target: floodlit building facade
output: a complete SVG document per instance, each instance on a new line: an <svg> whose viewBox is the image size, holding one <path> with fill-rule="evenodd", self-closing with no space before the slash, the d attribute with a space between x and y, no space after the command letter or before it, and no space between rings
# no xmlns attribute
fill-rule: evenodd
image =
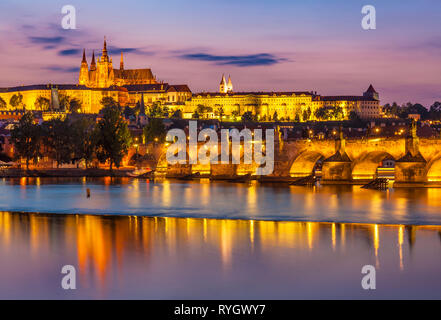
<svg viewBox="0 0 441 320"><path fill-rule="evenodd" d="M232 89L231 77L227 83L224 76L222 76L219 92L215 92L211 93L207 92L193 94L192 98L186 102L184 112L188 117L197 110L198 113L203 112L210 117L217 117L220 115L241 117L245 112L251 112L257 119L267 121L273 120L277 117L278 120L297 120L302 121L311 120L315 120L315 111L320 108L328 107L330 108L341 107L343 112L343 118L347 119L353 110L359 117L366 119L371 118L377 118L381 116L381 109L379 96L372 85L360 96L323 96L319 95L315 92L302 91L282 92L234 92ZM228 88L231 83L231 89Z"/></svg>
<svg viewBox="0 0 441 320"><path fill-rule="evenodd" d="M87 62L85 49L83 53L78 84L52 84L21 86L5 88L0 88L0 98L6 102L6 110L24 109L29 110L40 110L41 106L36 102L40 97L49 100L49 108L57 110L61 108L59 103L63 95L79 100L81 107L81 112L88 113L98 113L102 106L100 102L105 97L111 97L122 106L133 106L140 101L142 94L147 107L156 102L173 106L182 104L191 97L191 91L187 85L171 85L157 80L150 69L125 69L124 65L123 54L121 53L120 69L113 68L112 58L108 54L106 39L103 48L101 57L95 60L95 53L93 53L90 67ZM14 95L22 97L19 106L10 105L11 99Z"/></svg>

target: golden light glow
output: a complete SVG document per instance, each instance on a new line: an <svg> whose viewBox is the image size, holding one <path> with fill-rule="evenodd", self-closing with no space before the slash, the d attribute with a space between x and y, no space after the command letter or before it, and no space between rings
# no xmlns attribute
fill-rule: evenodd
<svg viewBox="0 0 441 320"><path fill-rule="evenodd" d="M399 254L400 266L400 270L404 270L403 255L403 246L404 230L404 226L400 226L398 229L398 238Z"/></svg>
<svg viewBox="0 0 441 320"><path fill-rule="evenodd" d="M336 227L335 223L332 223L332 246L334 252L336 248Z"/></svg>
<svg viewBox="0 0 441 320"><path fill-rule="evenodd" d="M244 254L255 254L272 252L279 248L287 248L299 254L303 252L308 255L313 251L328 250L330 245L334 248L344 248L345 241L361 241L362 246L372 240L377 264L379 259L380 235L384 237L383 244L389 238L399 248L400 269L404 270L404 260L406 253L404 244L405 226L399 225L344 224L335 223L259 221L198 219L190 218L158 218L127 216L114 217L112 220L107 217L84 215L69 215L58 218L66 232L62 239L65 250L72 251L77 256L81 286L96 286L104 290L109 276L118 276L118 270L111 269L121 267L126 263L124 251L136 249L145 264L146 272L152 262L152 255L181 256L187 253L206 250L217 257L226 272L237 262L237 252ZM60 240L57 229L51 226L49 217L41 214L0 212L0 250L6 252L13 249L17 243L30 242L30 255L39 255L54 248L54 243ZM434 231L437 239L441 226L414 226L415 230ZM320 234L327 234L331 229L331 237L320 239ZM90 278L96 279L96 283L89 283ZM341 232L338 238L337 231L340 227ZM426 232L421 232L421 237L425 237ZM351 232L345 232L348 226Z"/></svg>
<svg viewBox="0 0 441 320"><path fill-rule="evenodd" d="M375 251L376 265L377 269L379 266L379 259L378 255L379 245L379 231L377 223L375 226L374 224L374 247Z"/></svg>

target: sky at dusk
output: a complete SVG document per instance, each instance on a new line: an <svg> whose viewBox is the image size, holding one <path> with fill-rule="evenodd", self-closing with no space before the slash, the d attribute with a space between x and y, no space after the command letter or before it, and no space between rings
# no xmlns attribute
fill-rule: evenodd
<svg viewBox="0 0 441 320"><path fill-rule="evenodd" d="M125 69L150 67L158 79L173 84L188 84L193 92L206 91L217 91L222 74L231 75L235 91L315 91L324 95L361 95L371 82L379 93L382 104L395 101L401 104L409 101L422 103L427 106L441 99L441 0L363 0L284 0L242 0L206 1L186 0L151 1L117 0L96 1L0 0L0 87L33 84L58 83L77 83L83 48L85 47L89 64L93 50L100 55L104 36L106 36L114 67L119 68L120 52L124 51ZM366 4L375 5L377 16L377 29L365 31L361 27L361 8ZM68 3L76 7L77 30L63 30L61 26L61 8Z"/></svg>

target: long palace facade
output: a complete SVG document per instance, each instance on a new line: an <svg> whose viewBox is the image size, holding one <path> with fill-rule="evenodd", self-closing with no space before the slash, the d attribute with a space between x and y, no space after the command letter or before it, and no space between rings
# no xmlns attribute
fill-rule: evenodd
<svg viewBox="0 0 441 320"><path fill-rule="evenodd" d="M238 118L246 112L250 112L259 120L274 120L275 114L279 120L315 120L315 111L322 107L341 107L344 119L348 117L351 111L355 111L361 118L377 118L381 116L381 109L379 96L372 85L360 96L322 96L314 92L234 92L231 77L226 80L223 75L219 88L219 92L193 94L187 85L173 85L158 81L151 69L125 69L122 52L119 69L114 68L112 59L108 53L105 39L101 56L96 60L94 51L89 65L84 50L77 84L45 84L0 88L0 98L7 103L3 110L13 110L17 109L38 110L39 106L36 102L41 97L47 99L51 110L60 109L59 102L62 95L78 99L81 105L81 112L88 113L98 113L102 106L100 102L105 97L112 97L123 106L133 106L142 101L147 108L157 102L168 106L170 110L180 109L187 118L192 116L197 111L203 111L205 117L229 116ZM11 99L15 95L23 97L19 106L10 104Z"/></svg>
<svg viewBox="0 0 441 320"><path fill-rule="evenodd" d="M343 111L343 117L347 118L352 110L362 118L377 118L381 116L381 109L379 96L371 84L363 95L355 96L322 96L317 94L317 92L295 92L235 92L228 88L232 88L231 78L230 77L227 84L223 76L220 85L219 92L193 94L192 98L186 102L184 111L188 116L195 111L199 110L203 110L210 116L215 117L221 114L228 116L233 115L240 116L246 112L250 112L255 115L261 120L274 120L275 112L278 119L291 120L299 119L304 120L305 110L309 119L313 120L315 111L322 107L341 107Z"/></svg>

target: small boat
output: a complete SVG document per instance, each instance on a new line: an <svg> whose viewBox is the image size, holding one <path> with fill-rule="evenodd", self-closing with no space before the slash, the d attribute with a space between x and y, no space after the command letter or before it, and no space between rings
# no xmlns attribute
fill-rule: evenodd
<svg viewBox="0 0 441 320"><path fill-rule="evenodd" d="M226 180L229 182L242 183L249 182L251 179L251 174L247 174L243 175L237 176L233 178Z"/></svg>
<svg viewBox="0 0 441 320"><path fill-rule="evenodd" d="M127 175L131 177L140 178L152 178L154 175L154 171L152 170L135 170L132 172L128 172Z"/></svg>
<svg viewBox="0 0 441 320"><path fill-rule="evenodd" d="M317 179L315 176L311 175L308 176L304 177L303 177L296 180L290 183L290 185L299 186L314 186L316 183Z"/></svg>
<svg viewBox="0 0 441 320"><path fill-rule="evenodd" d="M198 172L195 173L176 177L176 179L181 180L188 180L199 179L200 177L200 173Z"/></svg>

